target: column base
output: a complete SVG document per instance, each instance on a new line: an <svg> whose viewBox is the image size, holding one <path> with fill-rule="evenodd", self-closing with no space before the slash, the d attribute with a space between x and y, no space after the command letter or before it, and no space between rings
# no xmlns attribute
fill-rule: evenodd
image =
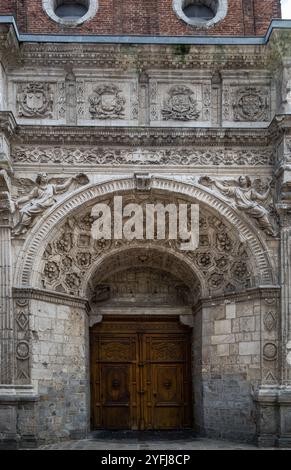
<svg viewBox="0 0 291 470"><path fill-rule="evenodd" d="M0 449L36 448L37 446L37 423L36 408L38 397L31 385L6 385L0 384Z"/></svg>
<svg viewBox="0 0 291 470"><path fill-rule="evenodd" d="M257 391L254 397L257 407L257 445L260 447L270 447L291 448L291 386L277 386L272 387L262 386Z"/></svg>

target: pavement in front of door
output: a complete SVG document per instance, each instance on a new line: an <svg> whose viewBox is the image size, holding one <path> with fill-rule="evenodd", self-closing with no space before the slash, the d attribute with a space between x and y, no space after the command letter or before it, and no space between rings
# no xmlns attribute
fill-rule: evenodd
<svg viewBox="0 0 291 470"><path fill-rule="evenodd" d="M180 450L184 451L189 450L257 450L256 446L248 444L219 440L196 437L192 434L182 433L169 433L123 432L95 432L90 435L88 439L80 440L70 441L38 447L38 450L109 450L117 451L123 450L142 450L146 451L167 450Z"/></svg>

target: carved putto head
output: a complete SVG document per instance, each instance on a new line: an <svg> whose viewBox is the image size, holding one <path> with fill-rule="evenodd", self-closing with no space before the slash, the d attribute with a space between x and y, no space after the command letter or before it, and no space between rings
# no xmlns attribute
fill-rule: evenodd
<svg viewBox="0 0 291 470"><path fill-rule="evenodd" d="M37 175L36 182L37 185L47 184L48 182L48 174L43 172L44 173L40 173Z"/></svg>
<svg viewBox="0 0 291 470"><path fill-rule="evenodd" d="M249 177L247 176L240 176L239 181L238 179L239 183L239 186L243 188L247 188L251 187L251 181Z"/></svg>

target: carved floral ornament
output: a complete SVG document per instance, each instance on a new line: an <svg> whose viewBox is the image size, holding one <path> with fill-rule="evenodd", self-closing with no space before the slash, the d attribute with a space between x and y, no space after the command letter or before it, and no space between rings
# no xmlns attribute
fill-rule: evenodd
<svg viewBox="0 0 291 470"><path fill-rule="evenodd" d="M36 82L32 82L28 84L18 84L17 89L17 111L19 117L34 118L52 118L53 108L53 92L52 85L48 83Z"/></svg>
<svg viewBox="0 0 291 470"><path fill-rule="evenodd" d="M180 147L154 150L140 149L136 149L100 148L92 146L71 147L35 146L15 146L13 150L13 159L15 163L40 163L74 165L82 164L91 165L106 165L119 166L124 164L153 165L179 165L186 166L190 165L233 166L253 166L272 165L274 161L274 155L271 149L265 148L252 149L206 148L197 149L181 148Z"/></svg>

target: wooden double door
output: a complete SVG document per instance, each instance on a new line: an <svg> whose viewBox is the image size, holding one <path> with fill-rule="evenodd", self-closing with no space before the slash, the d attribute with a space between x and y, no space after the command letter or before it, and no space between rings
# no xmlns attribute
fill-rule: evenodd
<svg viewBox="0 0 291 470"><path fill-rule="evenodd" d="M163 430L168 430L188 428L192 427L191 386L191 359L190 336L191 330L179 324L177 319L160 320L122 319L108 318L91 329L91 377L92 429Z"/></svg>

